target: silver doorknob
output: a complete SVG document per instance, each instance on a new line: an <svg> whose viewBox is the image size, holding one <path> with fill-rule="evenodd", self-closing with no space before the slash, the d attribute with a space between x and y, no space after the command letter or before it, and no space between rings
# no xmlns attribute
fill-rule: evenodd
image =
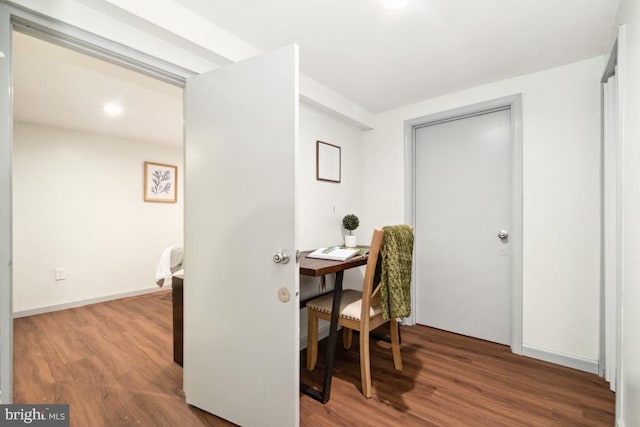
<svg viewBox="0 0 640 427"><path fill-rule="evenodd" d="M284 249L281 249L283 250L278 251L273 254L273 258L272 258L274 263L283 264L284 264L288 263L290 259L290 255L288 251Z"/></svg>
<svg viewBox="0 0 640 427"><path fill-rule="evenodd" d="M508 238L509 234L506 230L501 230L497 235L500 239L504 240Z"/></svg>

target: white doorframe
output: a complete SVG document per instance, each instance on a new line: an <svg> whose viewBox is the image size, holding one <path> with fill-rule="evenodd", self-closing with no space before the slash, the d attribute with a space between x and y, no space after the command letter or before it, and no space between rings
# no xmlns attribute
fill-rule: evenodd
<svg viewBox="0 0 640 427"><path fill-rule="evenodd" d="M453 120L507 108L511 110L511 196L512 204L511 208L512 226L510 237L512 247L511 270L511 335L510 344L512 351L517 354L522 354L522 209L522 164L521 95L517 94L468 106L429 115L405 121L405 222L415 227L415 163L416 131L419 127L440 122ZM412 316L406 320L406 324L415 324L416 299L412 298ZM416 296L416 284L414 279L412 285L412 294ZM413 275L415 279L415 262Z"/></svg>
<svg viewBox="0 0 640 427"><path fill-rule="evenodd" d="M624 113L626 82L626 26L621 24L618 28L617 47L617 74L618 96L617 104L618 112L618 148L617 162L618 184L617 191L619 195L617 202L617 212L619 220L617 233L619 237L617 244L617 252L616 269L617 271L615 313L616 321L615 336L616 358L615 374L618 390L622 389L621 383L622 379L621 371L623 363L622 356L622 294L623 280L622 276L623 266L624 236L623 231L624 227L623 214L623 180L624 162L623 149L625 141L625 117ZM616 392L616 405L615 412L617 418L622 414L622 392Z"/></svg>
<svg viewBox="0 0 640 427"><path fill-rule="evenodd" d="M620 301L620 292L622 277L621 255L622 251L622 176L621 99L623 95L618 64L620 51L619 46L620 35L611 48L610 55L601 80L601 122L602 156L601 165L602 228L601 245L601 283L600 352L598 373L610 382L610 387L614 392L617 387L617 372Z"/></svg>
<svg viewBox="0 0 640 427"><path fill-rule="evenodd" d="M11 195L12 157L12 104L11 91L6 89L11 88L11 34L10 15L6 7L0 5L0 51L3 55L0 59L0 85L3 89L0 98L0 234L0 242L0 404L7 404L12 402L13 336L12 307L12 217Z"/></svg>
<svg viewBox="0 0 640 427"><path fill-rule="evenodd" d="M0 404L12 403L13 385L13 323L12 292L13 288L12 267L12 182L12 129L13 125L11 72L12 66L11 33L14 28L21 31L49 41L149 75L183 87L187 78L197 73L95 35L54 19L37 14L15 6L0 3L0 50L4 55L0 60L0 86L2 90L0 96L0 234L0 311Z"/></svg>

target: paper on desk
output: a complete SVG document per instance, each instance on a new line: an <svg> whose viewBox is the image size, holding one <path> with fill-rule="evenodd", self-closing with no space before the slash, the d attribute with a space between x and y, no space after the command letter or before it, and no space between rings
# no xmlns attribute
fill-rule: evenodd
<svg viewBox="0 0 640 427"><path fill-rule="evenodd" d="M362 254L358 248L349 249L351 248L331 247L327 247L325 248L320 248L307 255L307 257L312 258L332 260L343 261L349 259L353 257Z"/></svg>

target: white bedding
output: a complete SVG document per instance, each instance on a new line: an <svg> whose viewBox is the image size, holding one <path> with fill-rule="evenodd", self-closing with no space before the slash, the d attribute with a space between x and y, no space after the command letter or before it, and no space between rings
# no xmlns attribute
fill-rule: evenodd
<svg viewBox="0 0 640 427"><path fill-rule="evenodd" d="M184 252L182 247L174 246L170 246L164 250L161 256L156 269L156 278L158 286L163 286L166 279L170 280L173 274L183 269L183 254Z"/></svg>

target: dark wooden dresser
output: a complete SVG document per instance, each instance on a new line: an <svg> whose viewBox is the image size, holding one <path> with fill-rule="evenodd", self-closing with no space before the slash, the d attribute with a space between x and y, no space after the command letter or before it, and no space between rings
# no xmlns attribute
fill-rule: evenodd
<svg viewBox="0 0 640 427"><path fill-rule="evenodd" d="M182 275L175 275L172 279L172 297L173 319L173 358L175 362L181 366L183 366L183 279Z"/></svg>

